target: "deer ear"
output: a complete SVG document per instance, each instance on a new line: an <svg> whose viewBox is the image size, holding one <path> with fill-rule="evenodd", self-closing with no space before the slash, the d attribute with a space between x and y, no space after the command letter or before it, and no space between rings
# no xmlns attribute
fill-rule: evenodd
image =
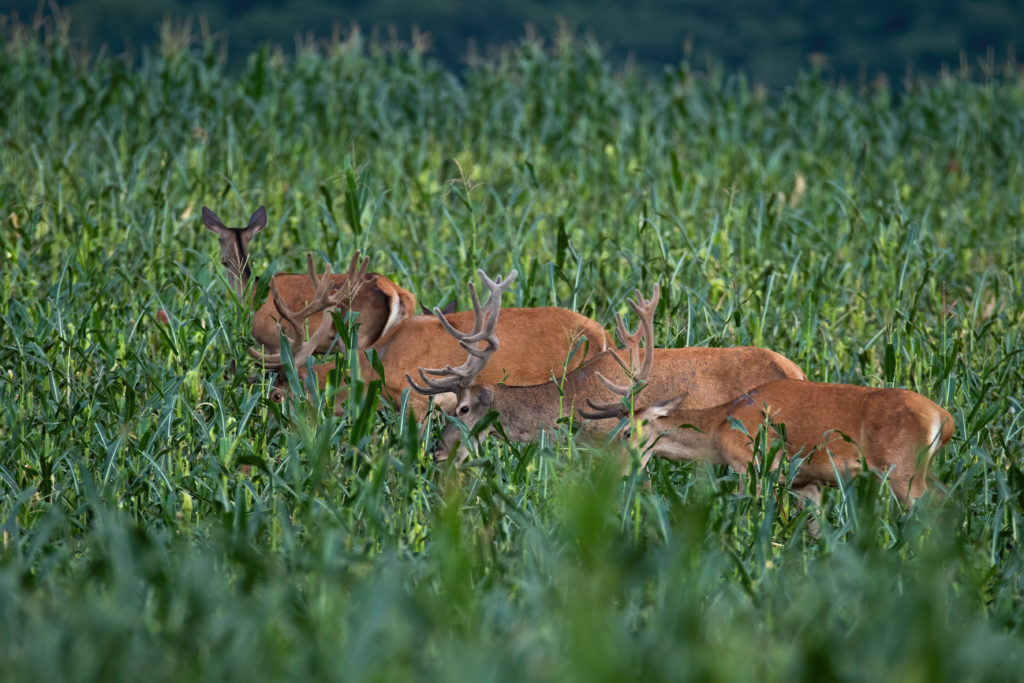
<svg viewBox="0 0 1024 683"><path fill-rule="evenodd" d="M252 215L248 224L245 229L248 234L255 234L263 230L267 224L267 214L265 206L260 206Z"/></svg>
<svg viewBox="0 0 1024 683"><path fill-rule="evenodd" d="M207 229L218 233L228 229L218 217L209 209L205 205L202 208L202 220Z"/></svg>
<svg viewBox="0 0 1024 683"><path fill-rule="evenodd" d="M416 296L406 290L399 288L398 297L400 301L400 308L404 317L415 314L417 301Z"/></svg>
<svg viewBox="0 0 1024 683"><path fill-rule="evenodd" d="M441 314L442 315L446 316L451 314L457 312L457 301L453 299L445 305L443 309L439 309ZM432 311L428 309L421 303L421 307L425 315L431 315Z"/></svg>
<svg viewBox="0 0 1024 683"><path fill-rule="evenodd" d="M677 411L682 407L683 397L681 396L662 401L652 405L642 411L644 419L650 420L665 417Z"/></svg>

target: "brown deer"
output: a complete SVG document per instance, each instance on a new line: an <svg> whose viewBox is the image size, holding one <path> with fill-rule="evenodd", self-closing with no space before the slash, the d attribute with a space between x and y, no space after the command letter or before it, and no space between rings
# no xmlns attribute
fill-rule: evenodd
<svg viewBox="0 0 1024 683"><path fill-rule="evenodd" d="M416 297L381 274L363 272L363 281L347 305L359 313L358 348L366 348L378 340L397 323L413 314L416 309ZM293 323L283 316L277 302L282 302L293 311L307 306L316 294L316 287L306 275L291 273L278 273L270 280L278 295L270 294L255 312L252 333L257 343L273 354L279 352L280 326L291 339L299 330L289 329ZM268 222L266 208L262 206L254 212L245 228L228 228L211 210L204 206L201 211L204 225L218 236L221 252L221 262L227 270L229 282L240 299L244 297L251 277L248 246L254 235L263 230ZM347 274L339 273L331 277L332 286L336 291L345 285ZM313 312L304 321L317 330L321 322L321 312ZM315 351L322 354L327 351L332 338L326 338Z"/></svg>
<svg viewBox="0 0 1024 683"><path fill-rule="evenodd" d="M611 339L597 322L570 310L554 307L507 309L498 323L497 309L500 305L500 294L516 277L514 270L508 279L495 282L484 278L490 299L481 305L472 284L470 288L473 310L444 315L438 308L433 316L412 316L393 327L368 348L377 353L384 369L383 393L396 402L407 387L405 377L421 365L453 366L465 357L469 343L456 328L472 327L469 337L479 336L484 327L501 335L504 341L500 349L490 349L488 366L479 376L480 381L495 383L533 384L561 377L581 364L588 353L604 351L611 346ZM330 343L333 338L328 311L337 310L337 298L326 294L313 297L313 302L302 311L294 314L271 282L271 294L289 327L282 326L289 338L289 347L301 376L307 372L300 365L325 342ZM279 370L282 365L280 355L250 348L250 354L261 361L268 370ZM308 340L286 331L302 323L304 316L308 321L321 320ZM333 361L313 365L319 387L326 387L328 374L334 367ZM364 354L357 355L361 377L372 379L379 377ZM318 278L310 268L309 281L316 292L328 292L323 283L331 273L329 263L325 275ZM421 416L426 411L428 399L413 393L411 404ZM454 405L455 395L438 392L437 403L443 406ZM276 399L284 395L282 385L271 396ZM313 312L324 314L314 319ZM348 271L353 272L355 259Z"/></svg>
<svg viewBox="0 0 1024 683"><path fill-rule="evenodd" d="M629 305L642 321L634 333L629 333L620 315L617 320L617 333L626 349L608 350L591 358L560 380L538 383L531 386L512 386L483 379L491 352L498 348L498 303L487 321L479 319L473 330L489 331L486 349L474 351L461 368L419 369L422 385L407 379L417 392L428 395L450 392L457 395L456 406L446 411L470 428L493 409L500 415L499 420L509 440L522 442L534 439L542 429L553 429L560 418L571 415L585 400L618 405L623 388L606 378L629 378L637 374L646 381L645 399L657 400L677 395L681 384L690 384L692 389L686 398L687 406L715 405L741 392L774 379L787 378L803 380L805 376L792 361L770 350L752 347L653 349L653 316L659 292L656 286L652 299L646 302L638 292ZM461 442L462 430L452 421L443 430L435 457L445 459L457 444L460 460L469 452ZM585 437L593 439L608 434L618 423L618 419L596 419L582 422L581 429ZM633 371L633 361L641 358L640 341L646 339L641 369Z"/></svg>
<svg viewBox="0 0 1024 683"><path fill-rule="evenodd" d="M654 455L676 461L699 460L728 465L743 474L753 459L752 438L765 423L774 435L784 439L784 447L771 466L776 469L784 451L786 457L803 459L792 485L795 492L820 503L820 486L838 484L838 478L862 471L862 463L886 476L895 495L904 502L918 498L926 489L929 463L934 453L950 439L955 429L950 414L925 396L903 389L820 383L782 379L760 385L721 405L703 409L688 407L686 395L661 401L634 413L632 423L652 445L642 458L642 466ZM625 417L623 405L593 405L584 416L602 419ZM622 438L633 438L628 427Z"/></svg>

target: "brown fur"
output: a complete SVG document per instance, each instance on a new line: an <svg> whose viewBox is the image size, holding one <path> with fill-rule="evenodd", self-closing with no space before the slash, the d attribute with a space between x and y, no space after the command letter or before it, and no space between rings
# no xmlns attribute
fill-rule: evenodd
<svg viewBox="0 0 1024 683"><path fill-rule="evenodd" d="M585 358L611 347L611 339L598 323L578 313L561 307L503 309L495 330L502 343L478 378L478 382L520 384L534 384L561 377L583 363ZM392 328L370 347L380 356L385 372L384 394L397 401L408 386L405 374L415 375L419 367L457 366L465 360L466 352L433 315L409 317ZM473 327L473 311L463 311L444 316L457 329L467 330ZM325 387L327 375L334 366L333 361L314 366L319 386ZM409 400L420 415L426 410L427 398L414 392ZM375 378L376 374L363 354L358 355L363 378ZM448 394L437 397L440 405L453 405L455 395Z"/></svg>
<svg viewBox="0 0 1024 683"><path fill-rule="evenodd" d="M416 297L383 275L370 273L356 295L351 308L358 313L358 348L365 349L379 341L382 335L414 312L416 308ZM270 294L255 313L252 334L256 341L268 353L280 352L280 325L291 327L287 321L283 321ZM293 310L299 310L314 297L315 288L306 274L281 273L274 276L273 281L287 306ZM320 324L323 313L316 313L307 318L308 329L315 330ZM347 274L342 273L332 275L335 290L346 282ZM321 353L328 351L330 341L319 346L316 352Z"/></svg>
<svg viewBox="0 0 1024 683"><path fill-rule="evenodd" d="M379 340L381 336L400 321L414 314L417 302L415 296L383 275L370 273L356 295L350 310L359 312L358 348L366 348ZM245 296L251 275L248 247L253 237L267 226L267 209L262 205L251 217L247 226L243 228L228 227L207 207L202 207L202 219L206 228L218 236L222 263L227 270L229 281L239 297ZM255 312L252 333L257 343L266 353L275 354L280 352L280 333L279 320L292 333L291 324L282 319L271 294ZM287 306L296 312L301 309L314 297L315 287L307 274L281 273L273 276L273 281ZM307 319L310 330L318 329L323 313L316 313ZM347 273L332 275L335 290L347 281ZM315 352L328 351L331 342L324 342Z"/></svg>
<svg viewBox="0 0 1024 683"><path fill-rule="evenodd" d="M652 454L674 460L706 459L744 473L753 456L749 437L731 426L729 416L741 422L750 435L755 435L768 416L773 423L785 425L787 457L806 457L792 486L796 490L806 489L811 498L819 485L837 485L836 471L843 475L861 471L861 455L871 470L887 473L892 490L903 501L919 497L927 487L927 474L931 456L952 437L954 426L951 414L927 398L909 390L781 380L764 384L731 401L711 408L694 409L679 398L667 400L637 412L636 419L649 439L655 439Z"/></svg>
<svg viewBox="0 0 1024 683"><path fill-rule="evenodd" d="M512 386L494 385L493 380L483 379L490 365L477 377L477 385L462 393L451 413L470 427L491 410L497 411L506 434L514 441L534 440L541 429L553 429L559 418L572 414L588 399L597 402L614 402L620 399L597 378L597 373L616 383L629 383L625 373L613 358L613 353L628 362L625 350L609 350L591 359L568 375L560 385L550 381L533 386ZM775 379L786 378L805 380L804 373L789 359L771 350L754 347L736 347L718 348L688 347L675 349L655 349L651 374L641 396L644 401L655 401L678 395L680 384L692 387L682 400L689 407L716 405L739 393ZM591 439L606 434L619 424L618 417L584 421L583 433ZM462 435L454 424L444 430L438 456L446 456ZM503 310L498 323L499 327L508 311Z"/></svg>

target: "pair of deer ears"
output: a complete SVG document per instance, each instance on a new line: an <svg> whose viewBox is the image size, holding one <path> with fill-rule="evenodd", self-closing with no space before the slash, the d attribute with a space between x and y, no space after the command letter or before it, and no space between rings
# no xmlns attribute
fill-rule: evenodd
<svg viewBox="0 0 1024 683"><path fill-rule="evenodd" d="M247 226L243 228L231 228L227 226L207 207L203 205L202 210L202 217L204 225L210 230L219 234L224 234L239 230L243 231L247 236L251 236L263 230L267 224L267 212L265 206L260 206L252 215Z"/></svg>

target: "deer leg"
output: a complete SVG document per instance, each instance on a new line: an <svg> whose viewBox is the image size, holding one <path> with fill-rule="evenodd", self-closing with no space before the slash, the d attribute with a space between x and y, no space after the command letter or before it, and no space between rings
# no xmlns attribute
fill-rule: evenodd
<svg viewBox="0 0 1024 683"><path fill-rule="evenodd" d="M719 455L719 459L740 475L739 492L741 496L745 491L745 482L744 477L752 460L752 454L748 437L740 431L733 429L727 421L714 430L712 438L712 448Z"/></svg>
<svg viewBox="0 0 1024 683"><path fill-rule="evenodd" d="M798 505L802 509L809 503L813 504L815 512L820 512L821 494L821 487L817 484L807 484L805 485L793 488L794 493L798 496ZM809 520L807 526L808 533L815 539L819 538L821 526L819 521L816 516L812 516Z"/></svg>

